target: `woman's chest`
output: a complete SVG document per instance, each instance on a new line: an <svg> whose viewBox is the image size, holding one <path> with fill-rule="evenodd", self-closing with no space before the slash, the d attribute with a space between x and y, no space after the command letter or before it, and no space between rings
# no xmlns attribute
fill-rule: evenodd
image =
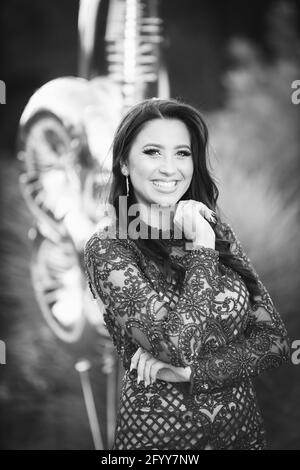
<svg viewBox="0 0 300 470"><path fill-rule="evenodd" d="M192 318L194 322L200 324L201 328L207 332L211 331L213 337L216 330L227 342L241 335L245 330L248 320L249 304L249 292L243 280L236 272L222 264L218 270L216 282L211 286L201 278L201 274L199 274L199 279L194 279L191 293L191 286L184 281L180 288L176 284L176 275L165 276L154 261L144 259L142 263L144 272L150 281L162 300L168 303L170 310L176 309L176 305L180 302L180 310L182 311L182 303L186 304L186 310L185 314ZM178 261L185 252L176 247L171 254L172 259ZM207 309L207 298L211 300Z"/></svg>

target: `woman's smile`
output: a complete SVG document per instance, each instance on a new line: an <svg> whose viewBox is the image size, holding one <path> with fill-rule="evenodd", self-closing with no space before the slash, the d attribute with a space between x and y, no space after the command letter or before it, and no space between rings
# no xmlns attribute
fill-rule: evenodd
<svg viewBox="0 0 300 470"><path fill-rule="evenodd" d="M152 183L159 192L163 192L170 193L174 192L177 188L179 181L180 180L173 180L169 181L161 180L153 180Z"/></svg>

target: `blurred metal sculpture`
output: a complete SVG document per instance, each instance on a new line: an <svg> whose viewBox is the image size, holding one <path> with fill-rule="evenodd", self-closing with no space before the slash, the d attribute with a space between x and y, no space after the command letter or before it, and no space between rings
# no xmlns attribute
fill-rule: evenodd
<svg viewBox="0 0 300 470"><path fill-rule="evenodd" d="M162 55L162 22L158 13L158 0L105 0L81 0L78 21L80 50L79 55L79 77L63 77L48 82L35 92L27 104L20 120L19 147L18 156L22 163L20 182L21 190L35 220L35 226L29 234L33 241L32 280L39 306L49 326L58 338L67 344L80 345L84 340L86 330L96 332L101 353L103 370L107 373L107 396L110 400L107 410L107 439L110 446L113 438L115 418L115 398L118 379L118 369L115 356L100 313L104 308L100 301L95 305L86 284L84 272L83 251L85 242L94 231L101 216L98 209L100 200L107 198L112 164L110 149L115 128L125 110L136 102L148 97L169 97L169 83ZM97 29L97 20L99 16L105 25L105 59L106 73L99 76L94 64ZM86 368L82 374L83 391L96 449L103 447L99 429L91 417L95 412ZM100 7L106 7L107 15L104 22ZM77 370L81 371L81 362L77 356Z"/></svg>

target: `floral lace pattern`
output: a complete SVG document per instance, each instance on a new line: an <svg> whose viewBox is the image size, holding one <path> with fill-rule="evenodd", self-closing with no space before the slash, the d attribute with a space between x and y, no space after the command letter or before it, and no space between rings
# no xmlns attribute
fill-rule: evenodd
<svg viewBox="0 0 300 470"><path fill-rule="evenodd" d="M105 323L126 370L117 425L115 448L119 449L142 448L147 449L263 448L265 444L263 426L250 377L277 366L289 358L289 350L285 327L268 293L243 250L235 234L228 224L222 223L222 232L231 244L230 249L255 275L259 285L260 295L255 297L255 302L251 302L248 290L242 278L233 270L220 264L218 251L204 247L191 251L186 251L183 244L170 240L170 256L184 267L186 272L183 284L179 292L173 279L166 279L155 264L143 255L132 240L108 239L96 233L90 238L85 247L85 262L90 288L95 298L100 298L106 306ZM136 385L135 371L128 373L131 357L140 345L155 357L176 366L190 366L192 370L191 383L168 383L160 380L146 389L143 384ZM175 399L179 402L175 410L172 404Z"/></svg>

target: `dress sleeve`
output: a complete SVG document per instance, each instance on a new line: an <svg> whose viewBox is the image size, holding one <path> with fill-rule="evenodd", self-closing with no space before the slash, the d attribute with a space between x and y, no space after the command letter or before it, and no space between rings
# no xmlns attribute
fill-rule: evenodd
<svg viewBox="0 0 300 470"><path fill-rule="evenodd" d="M254 297L249 306L249 318L243 337L239 340L221 347L217 351L201 355L201 351L191 366L192 371L191 378L191 392L201 393L213 391L232 384L237 380L256 376L264 371L278 367L290 358L290 346L286 329L281 318L272 301L268 292L244 251L236 235L228 224L224 224L227 229L227 234L231 242L230 251L240 259L243 265L251 270L257 281L260 293Z"/></svg>
<svg viewBox="0 0 300 470"><path fill-rule="evenodd" d="M210 308L214 293L218 286L218 279L220 275L218 270L219 252L211 248L201 247L196 250L188 251L183 257L182 262L186 271L183 287L178 300L175 305L165 298L164 293L156 290L139 265L139 255L127 240L111 239L104 239L95 234L87 242L84 250L86 271L88 277L90 288L95 298L101 298L106 308L107 315L112 317L122 329L123 333L130 336L137 345L141 346L155 357L165 362L177 366L185 367L191 364L201 343L206 328L205 319Z"/></svg>

